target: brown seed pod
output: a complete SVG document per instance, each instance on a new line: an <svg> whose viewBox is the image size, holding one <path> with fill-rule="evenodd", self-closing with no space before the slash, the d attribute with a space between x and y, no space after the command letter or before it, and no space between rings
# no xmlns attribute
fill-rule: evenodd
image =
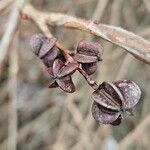
<svg viewBox="0 0 150 150"><path fill-rule="evenodd" d="M96 120L100 122L105 124L109 123L113 125L118 125L120 122L121 124L122 114L125 113L129 115L132 114L132 110L133 108L138 102L141 96L141 92L140 89L137 84L136 85L133 81L127 80L119 80L121 81L116 81L112 83L108 82L103 82L96 91L94 91L92 95L92 100L93 98L94 102L92 109L92 113L94 118L97 118ZM99 120L96 116L100 116Z"/></svg>
<svg viewBox="0 0 150 150"><path fill-rule="evenodd" d="M58 49L54 48L56 49L51 49L55 46L56 42L56 39L54 38L46 38L44 35L40 34L35 34L37 35L33 35L31 38L30 43L32 51L40 58L42 58L49 53L49 56L54 57L57 53Z"/></svg>
<svg viewBox="0 0 150 150"><path fill-rule="evenodd" d="M123 108L126 109L130 109L134 107L138 102L141 96L141 91L138 85L132 81L128 80L118 80L120 81L115 81L114 84L120 91L122 94L124 98L124 101L122 101L123 105Z"/></svg>
<svg viewBox="0 0 150 150"><path fill-rule="evenodd" d="M73 93L75 91L75 87L73 82L71 76L65 76L65 77L58 79L56 78L54 82L49 85L49 88L54 88L59 87L64 91L69 93Z"/></svg>
<svg viewBox="0 0 150 150"><path fill-rule="evenodd" d="M78 45L77 48L77 53L90 56L95 56L99 58L97 59L101 59L102 53L103 55L103 50L102 46L98 43L96 42L92 42L85 40L81 40Z"/></svg>
<svg viewBox="0 0 150 150"><path fill-rule="evenodd" d="M93 72L94 74L97 69L97 63L83 63L82 66L83 70L89 75L93 74Z"/></svg>
<svg viewBox="0 0 150 150"><path fill-rule="evenodd" d="M92 114L95 120L99 122L100 123L104 124L108 124L112 123L116 120L117 120L120 115L120 112L115 112L108 110L107 109L102 107L102 106L95 102L93 102L92 109Z"/></svg>
<svg viewBox="0 0 150 150"><path fill-rule="evenodd" d="M96 71L97 67L97 62L101 60L102 60L101 57L103 52L103 48L102 47L99 43L87 41L85 40L81 40L78 45L76 51L77 53L75 55L75 60L81 64L83 69L88 75L92 75Z"/></svg>
<svg viewBox="0 0 150 150"><path fill-rule="evenodd" d="M41 58L42 58L49 53L49 56L54 57L56 54L57 56L57 52L59 50L55 48L54 50L53 47L54 47L56 43L56 39L55 38L51 38L49 39L45 39L43 42L43 44L39 52L38 56Z"/></svg>
<svg viewBox="0 0 150 150"><path fill-rule="evenodd" d="M31 50L32 50L34 54L38 56L40 50L43 44L43 42L45 38L45 36L41 34L36 34L31 37L30 42Z"/></svg>
<svg viewBox="0 0 150 150"><path fill-rule="evenodd" d="M65 66L65 62L64 59L60 58L58 58L54 61L53 66L53 73L56 78L61 78L65 76L70 75L76 71L78 66L78 64L76 63L70 63L66 65Z"/></svg>
<svg viewBox="0 0 150 150"><path fill-rule="evenodd" d="M49 87L50 88L60 87L60 88L66 92L67 92L71 93L75 91L75 87L71 77L71 74L75 72L78 66L78 64L71 64L71 63L67 65L65 65L65 60L62 58L58 58L56 59L55 59L53 64L52 69L53 76L55 80L54 81Z"/></svg>
<svg viewBox="0 0 150 150"><path fill-rule="evenodd" d="M95 56L91 56L80 54L77 53L75 56L75 60L80 63L93 63L98 61L98 58Z"/></svg>

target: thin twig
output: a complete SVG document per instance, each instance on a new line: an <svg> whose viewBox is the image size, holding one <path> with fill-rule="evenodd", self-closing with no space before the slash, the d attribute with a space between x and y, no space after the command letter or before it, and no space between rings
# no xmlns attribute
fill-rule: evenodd
<svg viewBox="0 0 150 150"><path fill-rule="evenodd" d="M127 54L124 59L118 72L117 75L116 79L121 80L122 78L123 80L128 70L128 66L129 68L131 61L134 59L128 54Z"/></svg>
<svg viewBox="0 0 150 150"><path fill-rule="evenodd" d="M11 100L10 99L9 114L9 133L8 131L9 135L9 139L8 143L9 141L8 148L10 150L16 150L17 146L17 121L18 123L17 114L17 81L18 65L18 55L17 51L18 45L18 38L16 37L14 44L15 44L10 54L10 72L9 70L10 78L10 84L9 88L10 92L10 96Z"/></svg>
<svg viewBox="0 0 150 150"><path fill-rule="evenodd" d="M63 26L67 28L77 29L80 30L85 31L87 32L103 38L104 39L117 45L123 48L128 52L138 59L148 64L150 64L150 42L139 36L131 32L125 30L119 27L111 26L103 24L97 24L93 22L84 20L79 18L77 18L67 15L60 13L44 13L37 10L30 5L26 5L23 10L22 13L25 14L31 19L35 22L40 22L40 20L46 24L50 25ZM41 26L38 27L41 28Z"/></svg>
<svg viewBox="0 0 150 150"><path fill-rule="evenodd" d="M97 20L100 21L103 15L103 14L106 9L105 9L107 5L107 4L109 1L110 0L106 0L102 1L104 0L99 0L97 5L96 10L95 10L92 18Z"/></svg>
<svg viewBox="0 0 150 150"><path fill-rule="evenodd" d="M112 25L119 25L120 19L120 14L121 10L122 6L121 8L123 2L125 1L123 0L114 0L112 4L111 12L110 21L109 23Z"/></svg>
<svg viewBox="0 0 150 150"><path fill-rule="evenodd" d="M8 23L6 27L6 30L1 40L0 47L0 69L1 67L1 66L4 60L5 59L8 52L9 47L12 41L18 25L20 16L19 13L21 7L23 6L24 0L22 0L18 5L17 2L15 4L10 13L9 19Z"/></svg>
<svg viewBox="0 0 150 150"><path fill-rule="evenodd" d="M145 6L150 13L150 1L148 0L143 0L143 1L145 5Z"/></svg>

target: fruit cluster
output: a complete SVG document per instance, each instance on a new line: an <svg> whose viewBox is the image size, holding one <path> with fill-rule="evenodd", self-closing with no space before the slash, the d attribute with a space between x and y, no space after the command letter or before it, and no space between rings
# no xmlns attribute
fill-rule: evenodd
<svg viewBox="0 0 150 150"><path fill-rule="evenodd" d="M108 82L103 82L99 87L96 82L97 81L93 81L90 77L97 69L97 63L102 60L103 48L99 43L82 40L79 42L75 50L71 53L66 53L60 49L57 45L57 40L54 38L48 38L41 34L36 34L38 35L33 35L30 42L32 50L42 61L44 64L45 69L49 77L53 79L53 83L49 84L49 88L54 88L59 87L66 92L71 93L75 91L75 87L71 75L77 70L82 74L88 83L94 90L92 97L93 101L92 110L93 117L100 123L106 124L119 125L121 122L124 113L131 115L132 109L138 102L141 96L141 92L137 84L131 81L127 80L123 80L112 82L114 83ZM68 55L71 59L71 61L67 61Z"/></svg>

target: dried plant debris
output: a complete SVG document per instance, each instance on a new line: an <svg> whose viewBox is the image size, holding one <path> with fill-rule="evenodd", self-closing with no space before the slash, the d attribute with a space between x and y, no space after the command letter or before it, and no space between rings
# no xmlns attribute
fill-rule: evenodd
<svg viewBox="0 0 150 150"><path fill-rule="evenodd" d="M132 111L133 107L137 104L141 96L141 91L137 84L132 81L128 80L122 80L114 81L113 83L109 82L103 82L99 87L95 81L91 79L90 75L94 74L97 69L97 62L102 61L103 47L98 43L85 40L81 40L78 44L76 49L71 53L65 52L58 48L56 44L57 40L54 38L48 38L41 34L37 34L39 35L34 35L31 39L31 47L33 52L41 59L44 64L46 72L49 77L53 79L53 82L49 86L49 88L54 88L59 87L66 92L70 93L75 92L75 86L72 80L71 76L74 72L78 70L85 78L88 83L94 90L92 97L94 101L92 107L92 112L93 116L99 123L116 125L120 124L124 114L132 115ZM69 55L73 61L69 62L67 59Z"/></svg>

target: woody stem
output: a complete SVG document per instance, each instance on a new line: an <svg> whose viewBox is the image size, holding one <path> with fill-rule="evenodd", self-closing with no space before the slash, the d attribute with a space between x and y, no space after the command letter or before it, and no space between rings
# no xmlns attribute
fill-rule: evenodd
<svg viewBox="0 0 150 150"><path fill-rule="evenodd" d="M82 66L78 67L78 71L82 74L90 86L95 90L99 89L98 88L98 84L95 82L97 81L95 81L89 77L89 75L80 67Z"/></svg>
<svg viewBox="0 0 150 150"><path fill-rule="evenodd" d="M71 52L58 42L56 42L56 45L64 55L65 58L67 63L72 63L74 60L70 55L69 53Z"/></svg>

